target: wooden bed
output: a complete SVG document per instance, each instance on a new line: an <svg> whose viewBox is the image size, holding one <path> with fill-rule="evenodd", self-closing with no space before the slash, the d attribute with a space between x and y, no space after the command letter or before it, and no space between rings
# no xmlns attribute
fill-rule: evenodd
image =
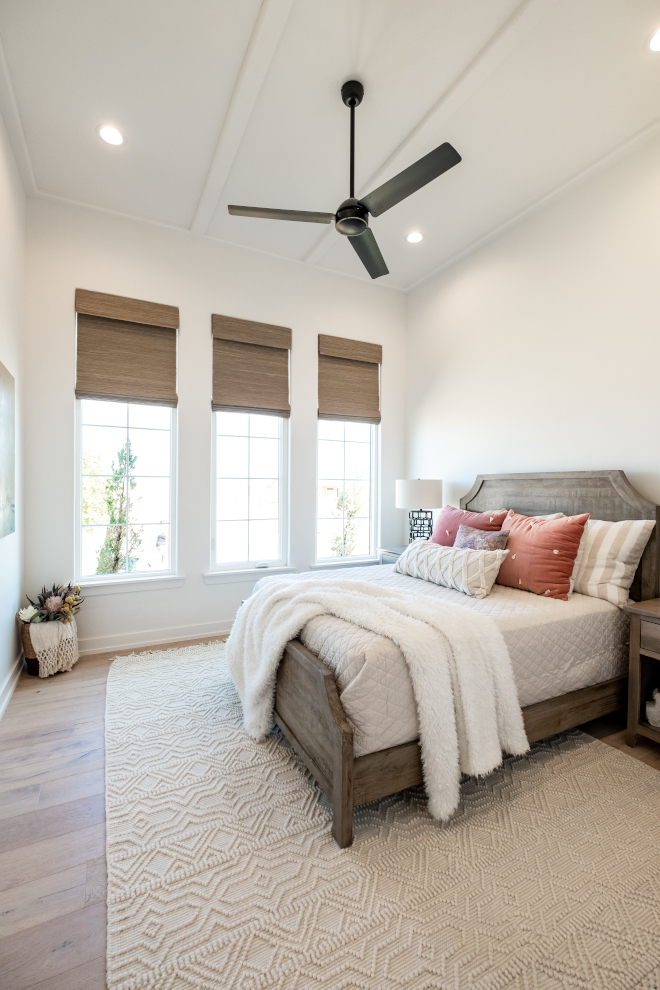
<svg viewBox="0 0 660 990"><path fill-rule="evenodd" d="M423 782L419 742L414 741L356 758L353 749L353 731L343 709L332 671L297 640L289 641L278 671L274 720L333 805L333 835L341 848L352 844L353 808ZM622 470L528 474L481 475L459 505L477 512L502 506L530 516L560 511L570 515L587 512L594 518L615 521L625 519L660 519L660 507L645 499L632 487ZM612 712L626 705L627 677L619 677L523 708L523 718L530 743ZM659 539L656 525L638 568L629 596L636 601L659 598Z"/></svg>

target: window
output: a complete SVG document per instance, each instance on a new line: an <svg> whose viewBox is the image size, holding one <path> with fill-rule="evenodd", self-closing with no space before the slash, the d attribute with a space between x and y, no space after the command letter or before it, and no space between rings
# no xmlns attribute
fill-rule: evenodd
<svg viewBox="0 0 660 990"><path fill-rule="evenodd" d="M255 566L261 564L281 564L286 562L285 506L286 502L284 460L285 431L283 418L279 417L246 413L216 412L215 465L216 482L214 562L218 568Z"/></svg>
<svg viewBox="0 0 660 990"><path fill-rule="evenodd" d="M79 401L80 415L81 466L79 566L81 579L93 576L110 579L114 575L141 574L161 574L173 571L173 513L172 456L175 418L171 407L84 399Z"/></svg>
<svg viewBox="0 0 660 990"><path fill-rule="evenodd" d="M374 530L375 426L366 423L346 422L320 419L318 423L317 522L317 559L322 560L335 557L371 557L374 552Z"/></svg>

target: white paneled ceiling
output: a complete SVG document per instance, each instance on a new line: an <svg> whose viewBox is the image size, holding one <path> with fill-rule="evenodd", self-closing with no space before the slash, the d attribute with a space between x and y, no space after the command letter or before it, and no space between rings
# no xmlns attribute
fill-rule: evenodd
<svg viewBox="0 0 660 990"><path fill-rule="evenodd" d="M366 90L356 114L356 188L361 196L446 140L464 157L461 164L371 223L391 274L378 281L406 289L467 250L660 122L660 53L651 54L647 42L660 26L659 0L240 0L5 0L0 7L0 30L6 63L0 81L0 103L30 195L50 196L160 223L369 280L351 246L330 227L228 216L227 203L333 212L348 194L348 113L338 92L346 79L359 78ZM104 122L118 127L127 139L120 148L107 146L96 132ZM422 243L409 245L404 236L414 228L425 234Z"/></svg>

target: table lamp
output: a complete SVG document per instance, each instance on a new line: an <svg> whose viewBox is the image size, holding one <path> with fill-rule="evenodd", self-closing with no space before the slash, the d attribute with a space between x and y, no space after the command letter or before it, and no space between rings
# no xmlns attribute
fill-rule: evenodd
<svg viewBox="0 0 660 990"><path fill-rule="evenodd" d="M433 516L432 509L442 507L442 480L417 479L415 480L396 480L396 508L409 508L409 542L419 539L428 539L432 536L433 524Z"/></svg>

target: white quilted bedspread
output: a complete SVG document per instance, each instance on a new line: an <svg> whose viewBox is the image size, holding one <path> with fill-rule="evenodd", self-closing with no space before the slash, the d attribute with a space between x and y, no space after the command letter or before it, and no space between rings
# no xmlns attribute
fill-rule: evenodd
<svg viewBox="0 0 660 990"><path fill-rule="evenodd" d="M501 629L510 654L521 707L606 680L625 672L628 637L628 619L621 609L603 600L575 594L566 602L549 599L495 584L491 595L481 600L394 572L390 565L341 570L342 579L368 580L390 588L398 588L471 609L491 617ZM357 757L419 738L415 701L409 674L402 654L392 641L330 615L315 617L304 628L300 637L305 646L327 663L335 674L343 706L354 728L354 749ZM338 575L332 571L315 571L313 577L331 580Z"/></svg>

